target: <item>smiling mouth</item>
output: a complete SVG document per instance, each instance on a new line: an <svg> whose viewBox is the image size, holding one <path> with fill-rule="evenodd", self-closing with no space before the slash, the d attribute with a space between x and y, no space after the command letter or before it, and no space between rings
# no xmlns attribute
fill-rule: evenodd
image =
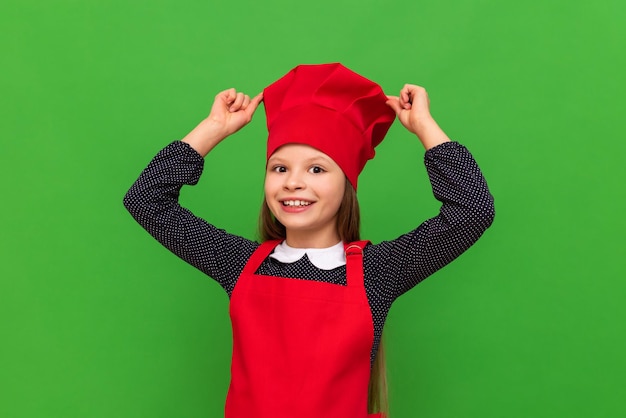
<svg viewBox="0 0 626 418"><path fill-rule="evenodd" d="M310 202L301 200L285 200L287 201L282 201L282 205L284 206L293 207L303 207L311 205L314 202Z"/></svg>

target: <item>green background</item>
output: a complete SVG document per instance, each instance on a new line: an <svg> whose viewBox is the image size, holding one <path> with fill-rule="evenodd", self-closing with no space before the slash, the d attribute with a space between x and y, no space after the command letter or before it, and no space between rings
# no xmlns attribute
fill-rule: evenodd
<svg viewBox="0 0 626 418"><path fill-rule="evenodd" d="M433 114L450 136L468 146L481 166L496 200L496 223L471 250L397 301L386 324L392 417L564 417L626 417L625 162L624 128L626 3L620 0L442 1L168 1L5 1L0 6L2 211L0 249L0 417L221 417L229 377L230 339L227 298L218 285L159 246L124 212L122 196L153 155L170 141L181 138L207 114L216 92L232 87L254 94L299 63L339 62L380 83L390 95L409 82L428 87ZM401 235L438 211L422 163L422 146L396 122L359 180L364 236L375 242ZM262 109L249 126L219 146L209 157L201 184L183 191L182 203L220 227L253 239L262 193L265 127Z"/></svg>

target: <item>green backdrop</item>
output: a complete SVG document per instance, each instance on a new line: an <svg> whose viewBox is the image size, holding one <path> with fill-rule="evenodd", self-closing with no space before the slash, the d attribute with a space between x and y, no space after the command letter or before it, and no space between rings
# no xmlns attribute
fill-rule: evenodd
<svg viewBox="0 0 626 418"><path fill-rule="evenodd" d="M626 3L620 0L507 2L494 0L404 1L339 0L291 1L145 1L7 0L0 5L2 206L0 252L0 418L42 417L220 417L229 378L230 336L227 298L218 285L159 246L125 213L121 197L157 150L182 136L207 114L216 92L233 86L252 95L299 63L341 62L381 84L390 95L409 82L428 87L433 114L450 136L468 146L480 164L496 199L496 222L474 248L397 301L386 327L392 417L535 417L626 417L625 188L626 173L624 131ZM363 213L363 235L375 242L397 236L438 212L422 164L422 146L396 123L361 177L359 194ZM219 146L209 157L201 184L183 191L182 203L218 226L253 239L260 201L264 160L264 114L261 110L249 126Z"/></svg>

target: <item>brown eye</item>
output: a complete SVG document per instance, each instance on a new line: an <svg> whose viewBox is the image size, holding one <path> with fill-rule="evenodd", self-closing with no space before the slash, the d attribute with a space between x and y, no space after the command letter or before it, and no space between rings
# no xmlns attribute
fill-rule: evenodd
<svg viewBox="0 0 626 418"><path fill-rule="evenodd" d="M323 173L325 171L322 167L318 166L314 166L309 169L309 170L311 173L316 174Z"/></svg>

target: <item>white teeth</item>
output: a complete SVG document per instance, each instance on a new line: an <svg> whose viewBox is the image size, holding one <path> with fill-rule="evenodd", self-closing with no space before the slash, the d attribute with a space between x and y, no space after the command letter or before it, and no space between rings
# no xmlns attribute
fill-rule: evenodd
<svg viewBox="0 0 626 418"><path fill-rule="evenodd" d="M286 206L306 206L310 205L310 202L308 202L300 200L286 200L288 201L283 201L283 205Z"/></svg>

